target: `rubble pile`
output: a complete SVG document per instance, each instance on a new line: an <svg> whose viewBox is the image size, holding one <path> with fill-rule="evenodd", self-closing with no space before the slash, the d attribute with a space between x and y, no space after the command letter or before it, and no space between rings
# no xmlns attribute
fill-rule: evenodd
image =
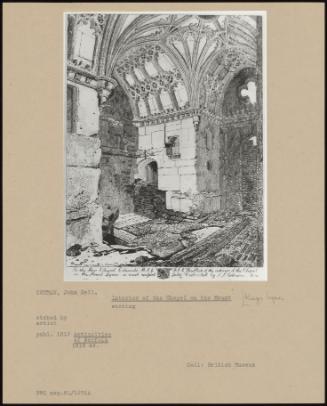
<svg viewBox="0 0 327 406"><path fill-rule="evenodd" d="M125 234L134 238L121 244L104 242L103 244L91 244L85 247L77 244L70 247L66 253L71 265L96 264L111 266L119 265L130 266L195 266L206 267L257 266L258 261L257 254L258 234L254 213L245 212L241 213L229 212L220 213L216 212L205 216L190 216L180 217L176 221L160 218L139 222L143 219L139 215L137 221L134 225L131 217L125 222L126 226L122 228Z"/></svg>
<svg viewBox="0 0 327 406"><path fill-rule="evenodd" d="M165 210L165 192L157 189L155 186L146 184L145 182L140 181L135 185L134 196L134 203L135 213L143 215L151 219L155 218L160 217Z"/></svg>

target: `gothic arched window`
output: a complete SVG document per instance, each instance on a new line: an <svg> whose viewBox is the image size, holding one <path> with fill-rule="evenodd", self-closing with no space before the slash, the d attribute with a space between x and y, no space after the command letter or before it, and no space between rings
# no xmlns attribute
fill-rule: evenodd
<svg viewBox="0 0 327 406"><path fill-rule="evenodd" d="M171 61L168 57L167 55L160 53L158 57L158 62L161 68L165 70L166 71L172 71L174 68L174 66Z"/></svg>
<svg viewBox="0 0 327 406"><path fill-rule="evenodd" d="M167 91L163 90L162 89L160 96L160 100L161 98L162 105L165 110L173 108L173 105L170 97Z"/></svg>
<svg viewBox="0 0 327 406"><path fill-rule="evenodd" d="M141 117L143 117L147 116L147 111L145 101L142 99L141 98L138 102L138 106L139 112Z"/></svg>
<svg viewBox="0 0 327 406"><path fill-rule="evenodd" d="M183 107L188 102L188 98L186 90L183 84L179 83L178 84L174 90L179 107Z"/></svg>
<svg viewBox="0 0 327 406"><path fill-rule="evenodd" d="M149 76L154 77L158 75L158 73L153 64L151 63L153 62L145 62L145 63L144 67L146 71L149 75Z"/></svg>
<svg viewBox="0 0 327 406"><path fill-rule="evenodd" d="M150 108L151 112L151 114L158 113L159 111L157 103L154 95L152 94L150 94L148 98Z"/></svg>

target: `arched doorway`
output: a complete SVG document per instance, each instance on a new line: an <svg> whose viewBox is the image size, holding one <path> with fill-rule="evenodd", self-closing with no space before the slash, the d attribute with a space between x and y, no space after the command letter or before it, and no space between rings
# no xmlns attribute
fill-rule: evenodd
<svg viewBox="0 0 327 406"><path fill-rule="evenodd" d="M142 159L138 161L137 166L137 173L135 176L136 179L138 179L142 180L145 184L155 186L153 187L158 188L158 164L156 160L152 158L145 158L147 159Z"/></svg>
<svg viewBox="0 0 327 406"><path fill-rule="evenodd" d="M134 190L134 203L135 213L142 215L149 218L154 218L159 216L165 210L166 192L158 189L158 165L157 161L151 158L147 158L140 161L138 164L135 187Z"/></svg>
<svg viewBox="0 0 327 406"><path fill-rule="evenodd" d="M153 161L146 165L145 170L146 176L146 180L147 184L149 184L155 187L156 188L158 188L158 166L156 161Z"/></svg>

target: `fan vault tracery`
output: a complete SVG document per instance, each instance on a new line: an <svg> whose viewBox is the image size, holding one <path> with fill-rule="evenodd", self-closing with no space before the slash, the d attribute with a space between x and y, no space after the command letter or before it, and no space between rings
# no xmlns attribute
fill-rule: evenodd
<svg viewBox="0 0 327 406"><path fill-rule="evenodd" d="M189 109L205 109L219 115L221 111L212 105L213 98L219 106L225 87L235 72L245 67L254 67L256 62L256 20L246 16L202 15L159 15L151 14L139 15L75 14L69 16L72 27L68 45L69 56L68 68L70 77L75 80L80 80L79 74L86 84L100 88L104 102L118 81L129 97L135 119L144 120L164 113ZM81 48L81 37L89 41L89 47L93 48L92 59L90 49L86 56ZM105 81L99 84L99 79Z"/></svg>

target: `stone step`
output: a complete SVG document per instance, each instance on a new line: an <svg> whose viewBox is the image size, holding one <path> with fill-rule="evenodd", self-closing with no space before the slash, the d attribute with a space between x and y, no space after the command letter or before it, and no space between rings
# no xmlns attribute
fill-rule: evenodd
<svg viewBox="0 0 327 406"><path fill-rule="evenodd" d="M149 221L150 221L150 219L144 216L138 214L132 213L128 213L126 214L119 215L119 216L115 223L114 228L117 229L123 229L123 228L142 223Z"/></svg>

